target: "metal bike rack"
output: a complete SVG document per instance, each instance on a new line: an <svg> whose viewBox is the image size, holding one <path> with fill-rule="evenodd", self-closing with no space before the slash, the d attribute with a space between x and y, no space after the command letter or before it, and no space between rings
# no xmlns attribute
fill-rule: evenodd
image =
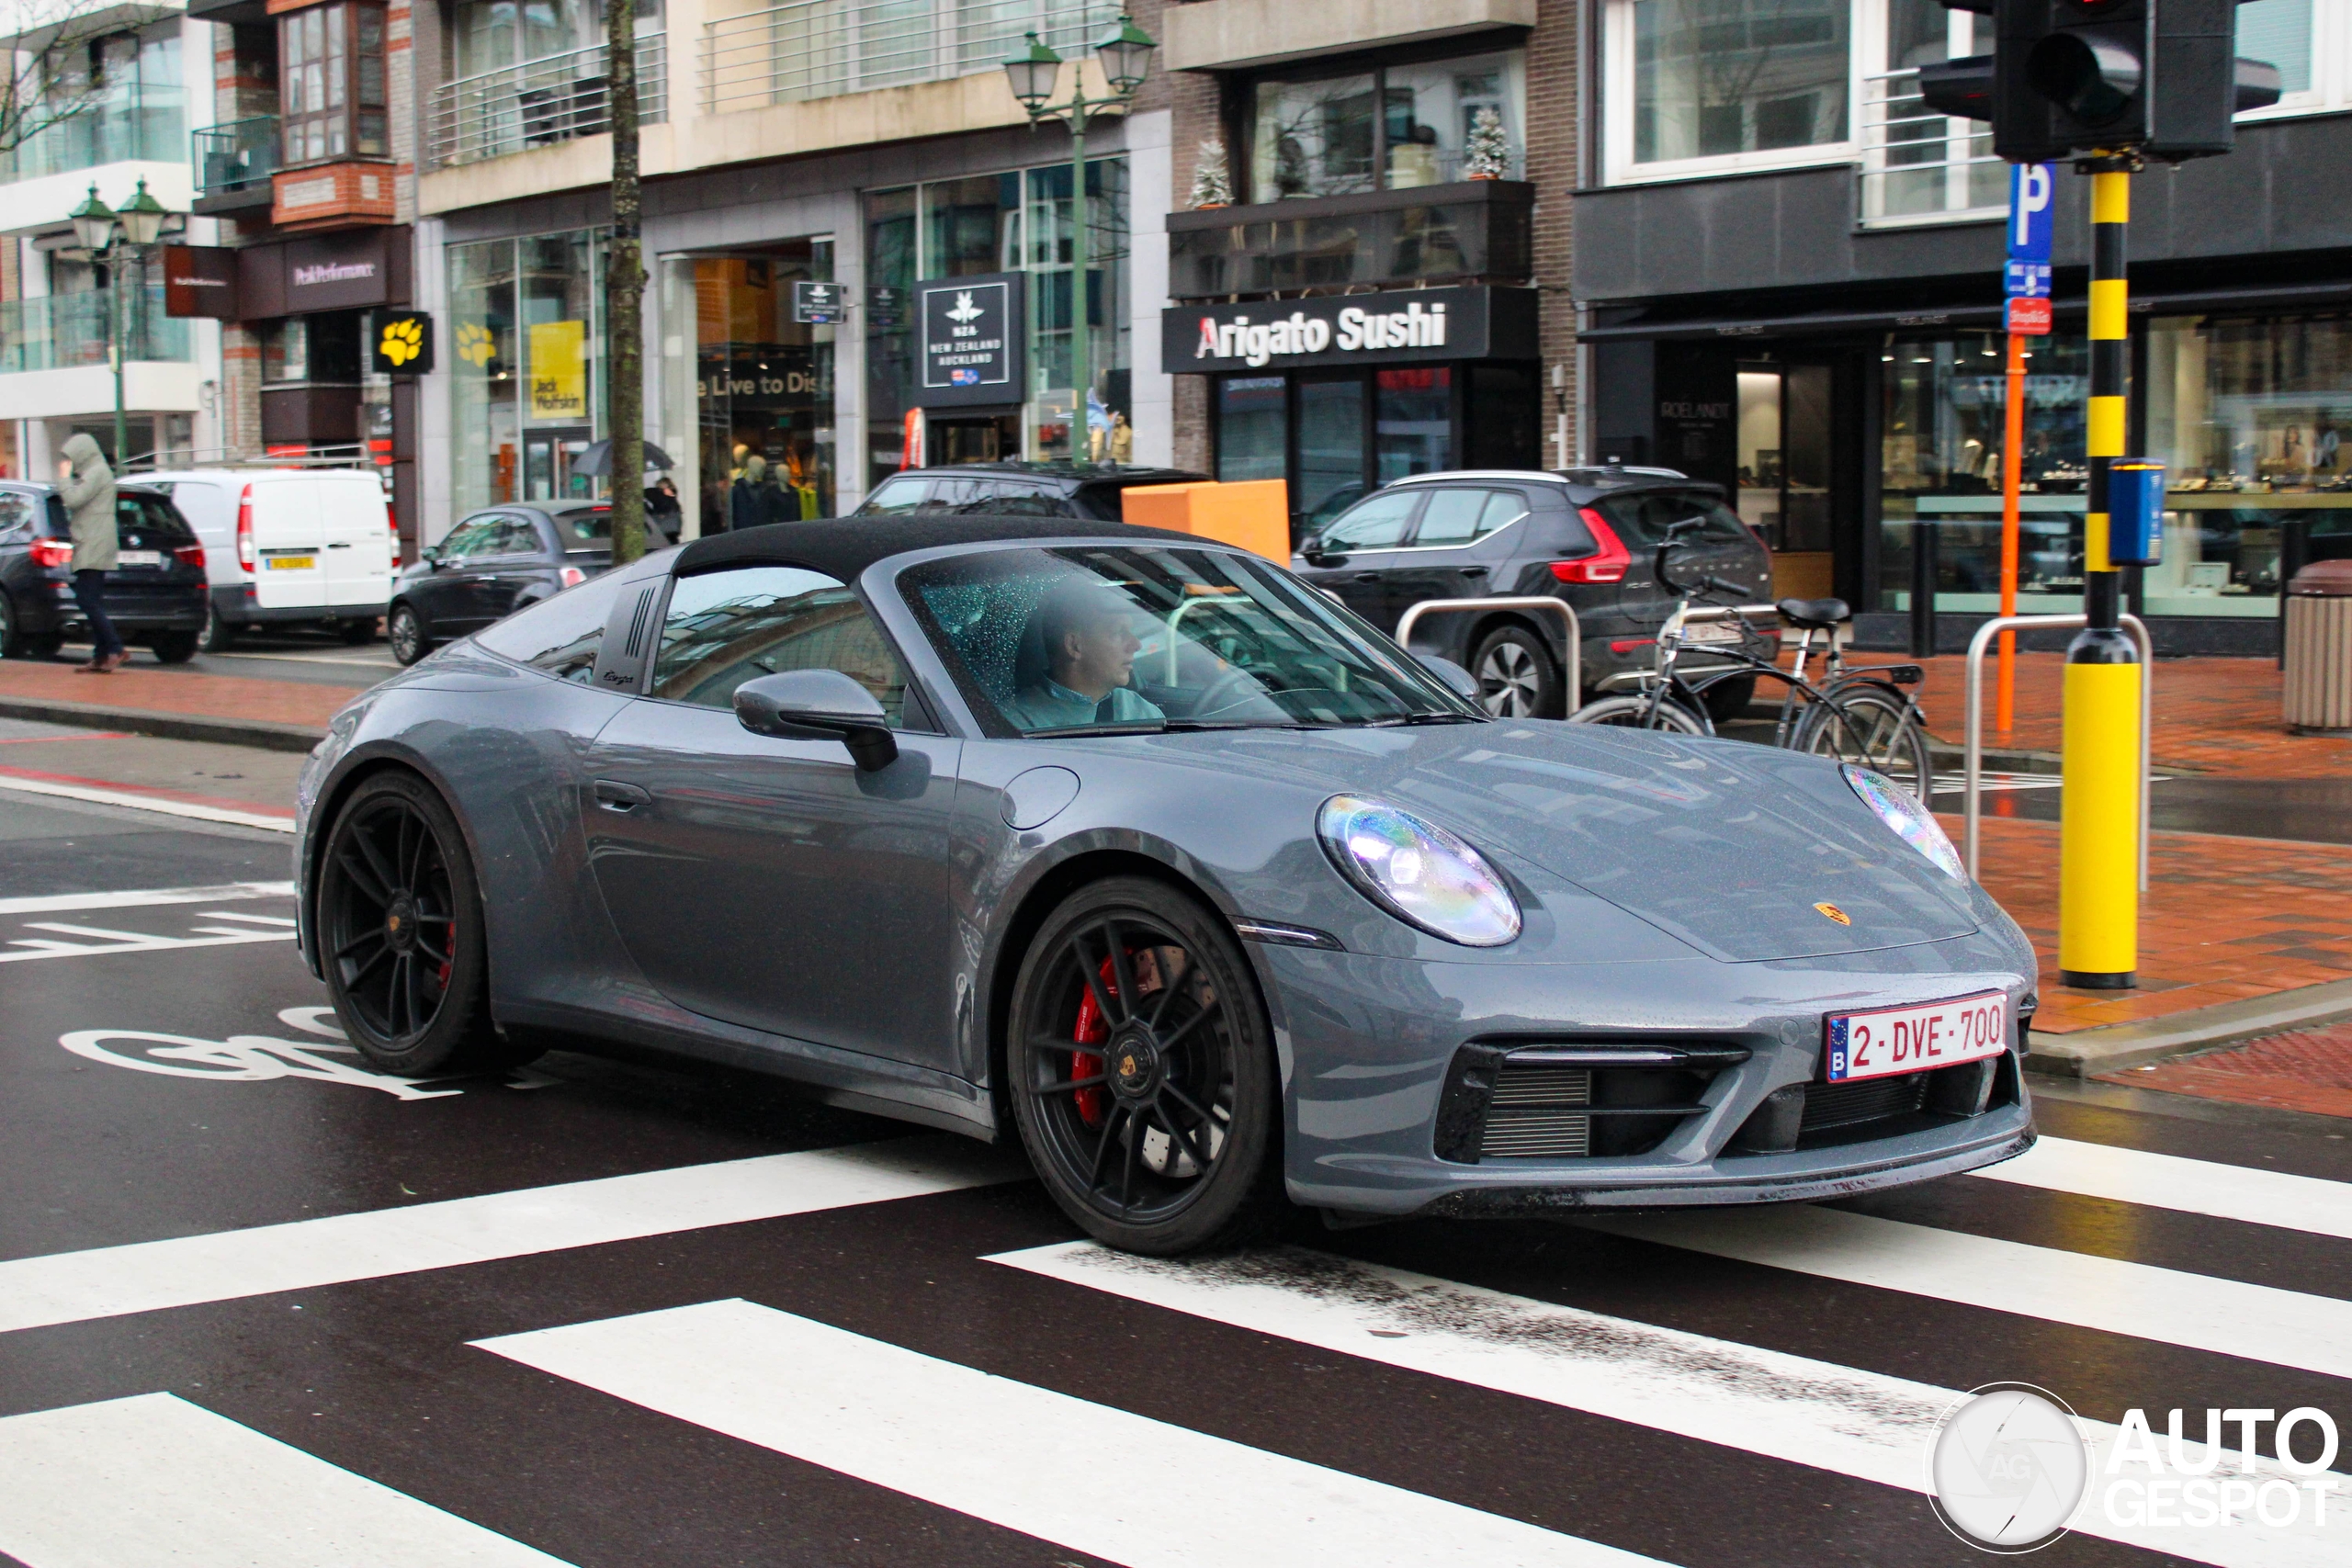
<svg viewBox="0 0 2352 1568"><path fill-rule="evenodd" d="M2081 628L2088 624L2085 615L1997 616L1987 620L1973 634L1967 652L1965 671L1964 863L1972 881L1978 874L1981 803L1983 661L1991 640L2003 630L2040 628ZM2138 617L2126 614L2119 618L2138 647L2143 667L2138 813L2138 888L2143 895L2147 891L2153 705L2153 642L2145 626Z"/></svg>
<svg viewBox="0 0 2352 1568"><path fill-rule="evenodd" d="M1553 611L1563 618L1566 634L1566 705L1573 713L1581 702L1580 625L1572 606L1560 600L1544 596L1500 596L1477 598L1421 600L1408 607L1400 618L1394 639L1409 652L1411 634L1424 615L1441 612L1518 609Z"/></svg>

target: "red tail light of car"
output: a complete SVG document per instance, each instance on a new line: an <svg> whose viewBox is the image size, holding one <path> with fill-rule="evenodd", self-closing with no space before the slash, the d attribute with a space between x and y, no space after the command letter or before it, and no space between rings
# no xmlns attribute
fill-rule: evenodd
<svg viewBox="0 0 2352 1568"><path fill-rule="evenodd" d="M74 547L69 540L38 539L32 542L30 548L30 558L35 566L47 569L63 568L69 566Z"/></svg>
<svg viewBox="0 0 2352 1568"><path fill-rule="evenodd" d="M173 552L175 558L182 565L202 568L207 563L203 546L199 543L176 547Z"/></svg>
<svg viewBox="0 0 2352 1568"><path fill-rule="evenodd" d="M563 588L574 587L586 581L586 573L582 569L568 566L561 569L560 575L560 584Z"/></svg>
<svg viewBox="0 0 2352 1568"><path fill-rule="evenodd" d="M253 488L250 483L243 488L239 503L236 531L236 546L238 561L242 570L250 573L255 570L257 558L253 528Z"/></svg>
<svg viewBox="0 0 2352 1568"><path fill-rule="evenodd" d="M1616 533L1593 507L1579 508L1579 515L1596 540L1596 552L1583 558L1549 563L1552 575L1561 582L1586 584L1605 584L1623 581L1633 559Z"/></svg>

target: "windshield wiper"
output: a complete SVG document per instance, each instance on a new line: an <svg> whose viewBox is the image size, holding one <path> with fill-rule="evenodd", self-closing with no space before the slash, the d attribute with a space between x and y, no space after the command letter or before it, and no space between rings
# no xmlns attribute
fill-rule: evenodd
<svg viewBox="0 0 2352 1568"><path fill-rule="evenodd" d="M1173 727L1162 720L1140 720L1114 723L1092 724L1031 730L1024 732L1023 739L1033 739L1154 734L1161 733Z"/></svg>
<svg viewBox="0 0 2352 1568"><path fill-rule="evenodd" d="M1423 714L1368 721L1365 728L1391 728L1420 725L1473 723L1488 722L1488 719L1468 715L1442 714Z"/></svg>

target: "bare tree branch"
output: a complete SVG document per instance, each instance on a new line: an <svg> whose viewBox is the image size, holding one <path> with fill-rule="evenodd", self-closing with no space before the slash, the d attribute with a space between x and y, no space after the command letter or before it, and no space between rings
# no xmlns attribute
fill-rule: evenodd
<svg viewBox="0 0 2352 1568"><path fill-rule="evenodd" d="M141 25L174 13L157 7L106 3L102 0L54 0L48 4L15 6L15 21L29 26L0 41L8 52L8 67L0 76L0 154L11 153L51 129L96 112L107 103L115 85L107 78L99 44L107 37L130 33Z"/></svg>

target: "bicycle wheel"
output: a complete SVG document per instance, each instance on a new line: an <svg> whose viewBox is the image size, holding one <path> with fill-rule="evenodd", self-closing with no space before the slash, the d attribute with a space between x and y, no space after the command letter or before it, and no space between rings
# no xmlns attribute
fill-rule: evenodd
<svg viewBox="0 0 2352 1568"><path fill-rule="evenodd" d="M1792 748L1815 756L1831 757L1881 773L1923 802L1931 804L1932 765L1926 735L1911 709L1898 700L1872 688L1831 694L1830 699L1811 705L1792 742Z"/></svg>
<svg viewBox="0 0 2352 1568"><path fill-rule="evenodd" d="M1619 694L1598 699L1571 715L1568 722L1641 728L1702 737L1710 732L1704 720L1672 697L1659 703L1653 719L1648 697L1637 694Z"/></svg>

